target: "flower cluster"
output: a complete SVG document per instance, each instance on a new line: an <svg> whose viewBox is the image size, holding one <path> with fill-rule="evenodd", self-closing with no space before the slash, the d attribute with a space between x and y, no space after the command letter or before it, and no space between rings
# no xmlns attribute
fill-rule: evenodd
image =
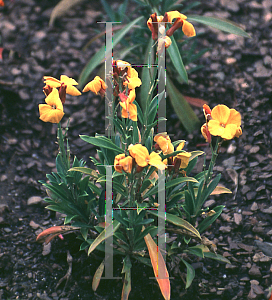
<svg viewBox="0 0 272 300"><path fill-rule="evenodd" d="M225 105L218 105L211 110L208 105L204 104L203 109L204 114L207 122L203 124L201 128L202 135L203 135L207 142L211 143L211 136L218 136L225 140L229 140L242 135L241 122L241 116L239 112L234 109L230 109Z"/></svg>
<svg viewBox="0 0 272 300"><path fill-rule="evenodd" d="M66 93L71 94L69 95L78 96L82 93L74 86L79 84L73 79L65 75L61 75L60 80L53 77L48 76L44 76L44 80L45 86L43 89L44 92L47 97L45 99L46 104L39 104L40 119L45 122L59 123L62 118L64 114L63 109L63 105L66 99ZM59 88L59 90L56 89Z"/></svg>
<svg viewBox="0 0 272 300"><path fill-rule="evenodd" d="M160 33L164 33L165 28L167 23L169 23L172 25L170 29L168 29L164 38L165 39L159 39L158 44L158 48L160 49L161 48L161 44L165 43L165 48L168 48L171 44L171 40L169 37L173 35L174 31L181 27L183 32L186 36L191 37L195 36L196 34L195 30L192 24L185 20L188 18L183 14L182 14L177 11L169 11L171 12L166 12L164 16L159 16L158 17L156 13L153 13L150 17L147 22L148 27L152 33L152 39L155 40L158 38L158 33L160 30ZM164 26L159 26L160 23L164 24ZM175 19L175 23L172 23L173 19Z"/></svg>
<svg viewBox="0 0 272 300"><path fill-rule="evenodd" d="M177 146L176 151L182 151L175 156L171 156L166 159L165 158L162 162L161 151L163 155L168 155L174 153L174 147L169 136L165 133L166 134L159 134L154 137L155 145L155 150L159 150L158 153L154 151L149 154L148 149L144 146L140 144L131 145L128 147L129 157L124 154L120 154L115 157L114 163L114 167L117 172L122 173L122 171L127 173L131 173L133 166L137 165L136 166L136 172L141 172L143 168L149 165L161 170L168 168L169 173L174 168L175 173L178 173L179 169L185 169L188 165L191 155L191 153L182 150L186 142L181 143Z"/></svg>
<svg viewBox="0 0 272 300"><path fill-rule="evenodd" d="M74 86L79 84L74 79L70 78L65 75L61 75L60 80L49 76L44 76L44 80L45 86L43 90L46 96L45 102L48 104L39 104L40 119L45 122L58 123L62 118L64 114L63 111L63 104L65 103L66 93L75 96L81 95L81 92ZM137 107L133 102L136 97L135 88L140 86L142 84L141 80L138 76L138 72L127 62L119 60L113 61L114 96L118 95L120 100L120 105L122 108L122 118L128 118L134 121L137 121ZM97 76L83 88L83 92L91 91L104 97L107 87L106 83L98 76Z"/></svg>

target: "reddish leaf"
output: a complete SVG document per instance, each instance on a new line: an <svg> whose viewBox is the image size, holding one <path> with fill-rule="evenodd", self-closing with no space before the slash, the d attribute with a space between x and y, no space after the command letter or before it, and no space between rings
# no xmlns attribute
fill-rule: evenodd
<svg viewBox="0 0 272 300"><path fill-rule="evenodd" d="M46 244L50 242L53 238L61 234L67 233L73 231L77 229L80 229L80 227L66 226L54 226L47 229L46 229L37 236L36 241L41 243L45 242Z"/></svg>
<svg viewBox="0 0 272 300"><path fill-rule="evenodd" d="M197 107L201 107L202 108L204 104L206 104L208 103L204 100L199 98L195 98L187 96L185 96L183 95L187 102L192 105Z"/></svg>
<svg viewBox="0 0 272 300"><path fill-rule="evenodd" d="M170 284L169 275L163 258L161 253L156 244L149 233L144 238L146 244L148 248L149 254L154 272L155 276L160 288L162 294L165 300L170 300Z"/></svg>

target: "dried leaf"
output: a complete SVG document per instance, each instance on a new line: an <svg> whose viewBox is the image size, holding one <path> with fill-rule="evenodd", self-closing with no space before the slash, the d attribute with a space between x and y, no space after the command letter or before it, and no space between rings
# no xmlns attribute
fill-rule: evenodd
<svg viewBox="0 0 272 300"><path fill-rule="evenodd" d="M103 260L99 267L97 269L95 273L93 278L92 287L93 291L96 291L99 285L104 269L105 264L105 260Z"/></svg>
<svg viewBox="0 0 272 300"><path fill-rule="evenodd" d="M211 194L212 195L219 195L225 193L232 193L230 190L225 187L221 186L217 186L213 191Z"/></svg>

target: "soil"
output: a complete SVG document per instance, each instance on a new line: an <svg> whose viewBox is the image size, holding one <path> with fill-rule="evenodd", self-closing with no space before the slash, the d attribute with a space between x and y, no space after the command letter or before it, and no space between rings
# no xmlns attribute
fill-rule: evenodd
<svg viewBox="0 0 272 300"><path fill-rule="evenodd" d="M81 50L95 34L103 30L102 24L96 24L105 16L99 2L82 2L56 21L53 28L48 26L50 14L58 1L5 0L6 7L0 7L0 43L5 50L0 61L0 131L1 135L0 152L0 299L120 299L123 284L120 279L102 280L96 292L92 291L91 282L101 258L96 256L87 257L86 253L78 250L80 243L73 234L66 235L63 240L56 238L46 247L36 242L36 237L43 229L64 223L60 215L45 209L45 192L38 180L45 180L45 174L54 171L57 148L55 142L56 126L39 120L37 105L44 102L42 76L47 75L58 77L62 74L77 79L85 64L100 46L99 41L85 51ZM184 279L186 270L183 265L179 265L179 272L170 268L172 299L268 299L268 292L272 285L272 230L271 225L272 155L271 151L272 129L272 4L270 0L211 0L190 13L202 15L215 15L242 24L252 38L245 38L222 32L194 23L199 36L197 49L211 48L198 62L205 67L189 76L189 85L182 85L181 90L185 95L206 100L211 107L221 103L236 109L241 113L243 134L240 138L223 143L215 171L222 173L221 183L233 191L233 195L215 196L210 198L208 203L211 208L220 204L226 205L224 211L213 227L206 231L205 236L216 244L218 253L228 258L231 263L226 265L212 260L191 259L196 271L196 277L191 287L185 291ZM67 98L65 115L71 117L69 136L72 154L84 159L90 164L89 156L94 154L94 149L79 138L79 134L92 135L96 132L103 131L104 123L96 120L103 120L104 111L99 98L89 94L78 98ZM132 270L132 291L129 299L162 299L157 283L148 277L153 277L152 270L136 263ZM169 120L168 133L175 132L175 139L185 139L189 150L208 150L199 131L188 135L168 104L167 116ZM65 289L65 280L56 288L58 282L68 272L67 251L73 256L72 275ZM194 107L195 111L204 124L201 108ZM119 277L121 272L120 263L117 258L118 267L114 276Z"/></svg>

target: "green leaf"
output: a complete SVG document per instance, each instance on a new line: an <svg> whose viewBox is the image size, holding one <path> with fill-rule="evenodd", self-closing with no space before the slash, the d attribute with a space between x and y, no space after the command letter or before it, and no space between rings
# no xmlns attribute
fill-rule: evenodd
<svg viewBox="0 0 272 300"><path fill-rule="evenodd" d="M179 177L181 178L177 178L170 181L165 184L165 190L167 190L167 189L175 186L179 184L191 181L192 182L198 183L198 182L195 178L191 177ZM162 191L158 191L158 187L157 185L153 187L145 194L145 197L152 196L150 195L155 194Z"/></svg>
<svg viewBox="0 0 272 300"><path fill-rule="evenodd" d="M181 218L175 215L168 213L166 213L166 221L171 223L186 230L186 231L190 233L191 236L201 239L200 235L197 229L188 222ZM154 211L149 210L148 213L158 216L158 213Z"/></svg>
<svg viewBox="0 0 272 300"><path fill-rule="evenodd" d="M182 261L185 265L187 269L186 283L186 287L185 287L186 289L189 288L195 276L195 271L193 267L183 259L181 258Z"/></svg>
<svg viewBox="0 0 272 300"><path fill-rule="evenodd" d="M189 247L188 249L184 250L184 251L197 256L203 258L204 258L203 250L202 246L204 245L196 245L198 246Z"/></svg>
<svg viewBox="0 0 272 300"><path fill-rule="evenodd" d="M188 132L191 133L195 130L198 129L200 130L200 122L198 118L191 107L183 96L174 85L172 81L168 78L166 83L167 89L170 99L171 102L176 114L183 125Z"/></svg>
<svg viewBox="0 0 272 300"><path fill-rule="evenodd" d="M118 221L114 220L112 224L113 226L111 227L109 226L102 231L99 235L93 242L90 246L88 250L88 255L102 242L107 238L113 235L114 232L118 229L121 224Z"/></svg>
<svg viewBox="0 0 272 300"><path fill-rule="evenodd" d="M118 153L119 154L123 153L123 150L121 149L117 146L109 139L103 136L100 136L92 137L84 135L80 135L80 138L85 141L96 146L101 147L99 148L104 148L112 150Z"/></svg>
<svg viewBox="0 0 272 300"><path fill-rule="evenodd" d="M216 213L211 216L207 216L198 226L198 230L200 233L204 232L206 228L207 228L219 217L222 212L224 207L226 206L222 205L219 205L213 209L215 212Z"/></svg>
<svg viewBox="0 0 272 300"><path fill-rule="evenodd" d="M75 171L80 172L84 174L89 175L94 178L98 178L98 176L97 172L93 169L85 167L74 167L68 170L69 171Z"/></svg>
<svg viewBox="0 0 272 300"><path fill-rule="evenodd" d="M204 253L204 257L209 258L220 261L221 262L231 264L231 262L226 258L218 254L211 252L202 252Z"/></svg>
<svg viewBox="0 0 272 300"><path fill-rule="evenodd" d="M181 77L184 82L188 84L188 77L187 72L185 68L176 42L174 36L169 37L171 38L172 43L170 47L168 48L167 49L168 52L171 60L176 70Z"/></svg>
<svg viewBox="0 0 272 300"><path fill-rule="evenodd" d="M237 23L230 21L229 20L216 17L212 17L193 15L187 15L187 21L192 22L190 21L195 21L212 27L223 31L241 36L249 38L251 38L251 36L242 29Z"/></svg>
<svg viewBox="0 0 272 300"><path fill-rule="evenodd" d="M84 84L88 81L88 77L97 66L104 61L105 61L105 46L103 46L91 59L84 68L80 75L79 80L79 88L82 88ZM140 21L144 17L142 16L136 19L130 23L125 27L119 31L114 35L113 40L112 47L114 48L128 32L132 29L134 25Z"/></svg>

